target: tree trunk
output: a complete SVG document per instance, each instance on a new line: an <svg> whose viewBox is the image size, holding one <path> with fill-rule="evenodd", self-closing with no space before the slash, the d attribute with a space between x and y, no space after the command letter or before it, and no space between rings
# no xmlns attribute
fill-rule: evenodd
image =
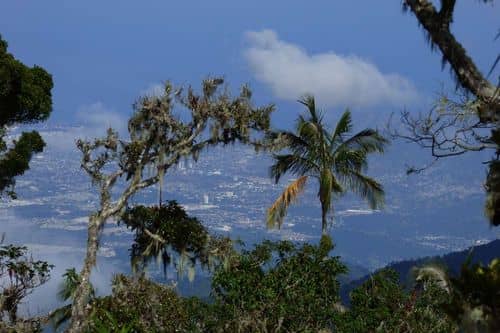
<svg viewBox="0 0 500 333"><path fill-rule="evenodd" d="M84 264L80 273L81 282L76 289L72 305L71 322L68 331L70 333L84 333L86 328L88 317L88 303L91 289L90 282L90 277L92 269L96 262L97 253L99 244L99 231L104 222L104 218L97 214L90 217L89 222L87 248Z"/></svg>
<svg viewBox="0 0 500 333"><path fill-rule="evenodd" d="M321 200L322 216L322 235L328 235L327 228L327 218L328 208L328 204L322 201Z"/></svg>
<svg viewBox="0 0 500 333"><path fill-rule="evenodd" d="M473 61L467 54L465 49L455 38L450 29L450 24L453 18L454 1L450 8L442 7L440 12L438 12L431 1L425 0L406 0L405 3L415 15L422 27L427 31L430 41L439 48L443 56L443 60L449 63L455 74L458 81L462 87L471 92L478 98L485 103L485 106L479 110L479 117L482 122L496 122L500 121L500 95L498 94L497 87L486 80Z"/></svg>

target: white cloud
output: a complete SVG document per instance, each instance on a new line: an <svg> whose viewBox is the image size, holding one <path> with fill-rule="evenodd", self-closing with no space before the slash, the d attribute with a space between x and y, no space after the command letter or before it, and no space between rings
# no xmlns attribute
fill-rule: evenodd
<svg viewBox="0 0 500 333"><path fill-rule="evenodd" d="M59 129L44 130L40 130L41 135L48 146L48 148L55 149L59 151L72 151L77 149L75 143L77 139L86 139L91 140L95 138L104 137L108 128L112 128L117 131L121 136L125 136L127 132L127 117L124 116L108 108L102 102L97 102L89 105L81 106L76 113L77 127L71 127Z"/></svg>
<svg viewBox="0 0 500 333"><path fill-rule="evenodd" d="M77 113L77 117L80 121L84 127L90 130L100 131L102 136L108 128L112 128L122 133L127 127L127 119L122 115L108 108L101 102L98 102L93 104L80 107Z"/></svg>
<svg viewBox="0 0 500 333"><path fill-rule="evenodd" d="M354 55L341 55L331 52L316 54L309 54L303 49L297 45L280 40L274 30L248 31L245 36L249 43L249 47L244 51L244 55L251 69L258 80L270 86L273 92L277 97L289 100L295 100L307 93L315 95L317 100L321 105L345 107L349 106L366 107L378 105L399 105L413 101L418 97L412 82L397 74L383 73L373 64L366 60Z"/></svg>

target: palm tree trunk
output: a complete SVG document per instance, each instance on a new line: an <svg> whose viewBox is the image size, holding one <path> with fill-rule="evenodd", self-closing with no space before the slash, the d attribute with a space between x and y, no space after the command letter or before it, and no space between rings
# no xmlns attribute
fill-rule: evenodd
<svg viewBox="0 0 500 333"><path fill-rule="evenodd" d="M322 215L322 235L328 235L327 228L327 222L328 204L325 202L321 201Z"/></svg>

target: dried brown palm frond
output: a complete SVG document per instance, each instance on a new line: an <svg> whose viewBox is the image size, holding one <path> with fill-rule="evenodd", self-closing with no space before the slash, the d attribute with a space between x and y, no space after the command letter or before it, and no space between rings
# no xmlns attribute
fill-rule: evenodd
<svg viewBox="0 0 500 333"><path fill-rule="evenodd" d="M301 176L290 184L286 188L283 192L268 210L267 215L267 228L273 228L277 225L280 229L287 211L288 207L296 200L298 196L304 189L308 176Z"/></svg>

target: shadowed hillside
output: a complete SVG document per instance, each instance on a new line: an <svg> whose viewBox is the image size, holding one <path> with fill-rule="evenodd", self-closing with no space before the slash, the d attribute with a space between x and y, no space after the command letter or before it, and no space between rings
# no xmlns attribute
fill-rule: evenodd
<svg viewBox="0 0 500 333"><path fill-rule="evenodd" d="M392 263L384 268L391 268L398 272L400 277L400 282L407 285L411 283L411 269L416 266L421 266L430 263L435 263L443 265L447 267L451 274L456 276L459 273L461 266L470 254L472 263L479 262L483 264L488 264L489 262L500 254L500 238L489 243L472 247L462 251L448 253L448 254L441 256L426 257L418 259L401 261ZM345 284L341 288L341 298L345 303L349 303L349 293L354 289L370 278L371 274Z"/></svg>

